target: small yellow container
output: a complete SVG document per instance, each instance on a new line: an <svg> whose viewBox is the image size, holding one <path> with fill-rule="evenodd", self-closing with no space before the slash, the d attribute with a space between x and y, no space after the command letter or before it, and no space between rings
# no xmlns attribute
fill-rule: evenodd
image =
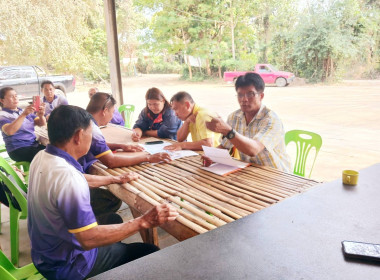
<svg viewBox="0 0 380 280"><path fill-rule="evenodd" d="M352 170L344 170L342 173L342 180L343 184L350 185L357 185L359 176L359 172Z"/></svg>

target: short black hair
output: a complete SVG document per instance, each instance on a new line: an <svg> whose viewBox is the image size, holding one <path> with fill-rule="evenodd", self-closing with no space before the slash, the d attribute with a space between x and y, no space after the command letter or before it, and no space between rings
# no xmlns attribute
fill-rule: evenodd
<svg viewBox="0 0 380 280"><path fill-rule="evenodd" d="M265 88L265 84L264 81L259 74L255 73L247 73L244 75L242 75L238 77L235 83L235 89L237 92L238 88L239 88L253 85L258 92L261 93L263 92Z"/></svg>
<svg viewBox="0 0 380 280"><path fill-rule="evenodd" d="M41 89L43 89L44 85L49 84L53 86L55 89L55 87L52 81L48 80L46 80L42 82L41 85Z"/></svg>
<svg viewBox="0 0 380 280"><path fill-rule="evenodd" d="M92 96L86 109L90 114L94 114L106 108L110 109L112 107L116 105L116 101L114 97L110 94L102 92L97 92Z"/></svg>
<svg viewBox="0 0 380 280"><path fill-rule="evenodd" d="M63 144L67 143L73 136L77 130L82 129L86 130L91 124L91 115L85 110L79 107L70 105L61 105L53 110L49 117L48 124L48 134L51 145Z"/></svg>
<svg viewBox="0 0 380 280"><path fill-rule="evenodd" d="M8 91L14 90L14 88L10 87L5 87L1 89L0 90L0 99L4 99Z"/></svg>
<svg viewBox="0 0 380 280"><path fill-rule="evenodd" d="M184 91L181 91L172 96L172 97L170 101L171 104L174 101L179 102L188 101L192 104L194 104L195 103L193 99L190 94Z"/></svg>

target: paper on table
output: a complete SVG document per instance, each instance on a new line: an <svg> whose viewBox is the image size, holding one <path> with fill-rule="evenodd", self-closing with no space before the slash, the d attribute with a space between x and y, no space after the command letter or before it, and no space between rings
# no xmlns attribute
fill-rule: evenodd
<svg viewBox="0 0 380 280"><path fill-rule="evenodd" d="M164 141L162 144L158 144L146 145L144 144L140 146L143 146L146 151L151 154L153 154L163 152L168 152L163 148L172 144L169 142Z"/></svg>
<svg viewBox="0 0 380 280"><path fill-rule="evenodd" d="M229 151L225 149L211 148L213 147L202 146L203 149L206 156L210 158L215 163L208 167L202 167L202 169L206 170L213 173L220 175L227 175L240 169L244 168L250 164L248 163L240 162L235 160L231 158L228 152Z"/></svg>
<svg viewBox="0 0 380 280"><path fill-rule="evenodd" d="M164 152L169 154L173 160L176 159L184 157L193 156L198 155L198 154L190 150L170 151L164 149L164 147L171 145L171 143L169 142L164 141L164 143L160 144L146 145L142 145L148 153L153 154Z"/></svg>
<svg viewBox="0 0 380 280"><path fill-rule="evenodd" d="M213 162L219 163L224 165L235 166L233 167L243 168L249 165L248 163L238 161L233 159L230 155L227 149L222 149L211 147L206 146L202 146L205 156L209 157Z"/></svg>

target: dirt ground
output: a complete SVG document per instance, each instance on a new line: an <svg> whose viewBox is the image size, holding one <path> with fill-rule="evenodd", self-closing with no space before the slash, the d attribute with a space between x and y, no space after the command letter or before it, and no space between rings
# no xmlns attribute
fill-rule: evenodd
<svg viewBox="0 0 380 280"><path fill-rule="evenodd" d="M332 85L293 85L283 88L267 86L265 92L264 103L278 114L282 120L286 131L294 129L308 130L321 134L323 141L322 147L319 153L311 178L322 181L329 181L341 177L341 171L345 169L352 169L359 170L380 161L380 80L353 81L351 80ZM180 81L178 75L169 75L157 74L123 79L124 103L134 104L136 108L134 120L145 105L144 95L148 88L155 86L161 89L168 99L177 92L183 90L189 92L198 104L217 113L226 119L229 113L239 108L234 87L221 81L194 82ZM78 83L76 92L68 94L69 103L84 107L88 104L87 90L94 85ZM110 85L101 84L96 86L102 91L110 92ZM295 151L292 146L288 146L290 155L295 157Z"/></svg>

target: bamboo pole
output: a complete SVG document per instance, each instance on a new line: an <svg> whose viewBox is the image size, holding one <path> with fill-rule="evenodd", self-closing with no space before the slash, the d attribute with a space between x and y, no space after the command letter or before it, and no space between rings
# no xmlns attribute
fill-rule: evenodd
<svg viewBox="0 0 380 280"><path fill-rule="evenodd" d="M276 200L280 200L285 197L276 193L274 193L275 197L274 198L271 194L267 194L268 192L270 193L272 192L261 189L262 190L256 190L258 189L252 190L253 189L247 187L246 185L237 183L236 185L240 188L243 188L251 190L259 194L260 195L265 195ZM220 177L224 178L224 182L229 182L230 184L234 184L234 182L232 178L240 178L240 172L241 173L245 172L245 169L243 169L237 172L237 173L231 174L229 179L226 179L225 177L219 176L216 177L219 182L222 181ZM208 171L200 170L198 166L198 170L195 168L197 168L195 163L191 164L194 165L191 167L187 167L188 170L193 170L193 172L194 172L198 171L199 175L202 176ZM184 164L189 164L189 163L182 160L183 165ZM263 197L258 198L263 200ZM175 166L179 166L178 164ZM271 201L272 203L275 201Z"/></svg>
<svg viewBox="0 0 380 280"><path fill-rule="evenodd" d="M205 178L201 174L197 174L197 170L195 170L195 176L189 177L186 179L193 180L194 182L194 178L223 191L224 192L228 193L236 197L236 196L241 198L241 202L248 201L249 201L254 204L247 203L256 208L261 209L268 206L269 205L267 202L271 203L275 202L274 200L255 193L250 192L248 196L244 194L241 192L241 188L237 188L227 184L225 182L221 182L216 180L212 178ZM255 197L259 198L260 199L256 199ZM169 169L172 167L167 167ZM166 167L161 167L161 168L165 168Z"/></svg>
<svg viewBox="0 0 380 280"><path fill-rule="evenodd" d="M162 199L160 198L166 199L173 202L182 207L202 218L207 221L217 226L220 226L226 224L226 222L209 215L199 210L188 204L183 202L179 199L171 196L168 193L158 189L151 184L142 181L131 181L130 184L140 189L153 198L161 203ZM208 210L213 210L205 205L197 204L198 207L202 206ZM112 170L112 173L119 175L118 171Z"/></svg>
<svg viewBox="0 0 380 280"><path fill-rule="evenodd" d="M250 212L240 209L236 208L231 205L223 203L223 205L219 204L222 203L211 196L199 190L188 185L183 185L183 182L176 179L165 173L161 174L159 170L153 171L146 169L138 169L152 176L155 176L167 183L171 184L181 189L187 194L191 196L201 197L205 199L213 202L217 204L216 208L237 219L250 213ZM234 215L236 212L239 216ZM136 168L140 168L137 165ZM210 205L213 206L215 205Z"/></svg>
<svg viewBox="0 0 380 280"><path fill-rule="evenodd" d="M182 216L177 216L176 221L177 221L195 231L200 234L201 233L207 232L207 229L204 228L193 222ZM134 185L145 195L144 199L153 205L158 205L162 203L163 202L161 198L157 195L152 194L149 196L145 194L150 192L142 186L138 184ZM106 169L108 170L102 170L107 173L103 175L109 175L109 174L113 175L117 175L118 173L111 169ZM152 196L158 199L159 201L156 200L152 198ZM112 184L114 185L121 186L118 184ZM190 215L185 215L188 216Z"/></svg>
<svg viewBox="0 0 380 280"><path fill-rule="evenodd" d="M240 208L242 210L241 207L238 206L240 205L234 205L235 207L231 208L230 209L230 210L235 212L242 216L246 216L248 212L248 213L252 213L252 211L247 211L245 210L243 211L238 212L235 210L233 210L237 207L237 208ZM212 197L216 197L211 193L212 194L206 192L202 189L200 191L199 188L193 188L192 185L186 184L185 185L187 187L189 187L196 190L198 193L210 195ZM162 169L157 169L153 171L161 172L161 174L167 177L171 178L173 177L171 172L167 172L166 170ZM229 200L226 198L221 201L227 202L227 204L224 204L224 207L228 208L227 207L226 205L230 205L228 203ZM181 183L179 184L183 186L185 182L184 183L183 178L180 182L179 180L177 181ZM203 193L202 191L203 190Z"/></svg>
<svg viewBox="0 0 380 280"><path fill-rule="evenodd" d="M212 187L208 186L209 187L204 187L203 185L198 182L195 183L191 181L191 177L187 178L182 178L182 182L189 184L194 187L215 197L222 200L223 201L227 201L232 204L234 204L234 205L252 212L256 211L260 209L259 207L255 208L250 205L246 205L249 203L244 204L242 201L236 201L240 199L233 196L231 196L227 197L226 194ZM166 167L162 166L156 166L164 172L171 174L174 170L167 170Z"/></svg>
<svg viewBox="0 0 380 280"><path fill-rule="evenodd" d="M231 222L235 220L226 215L222 213L219 206L209 201L199 197L195 197L192 193L185 194L185 191L175 187L174 189L168 184L164 182L158 182L153 176L145 175L139 178L144 181L148 184L154 184L154 186L174 196L178 196L187 201L210 213L227 222ZM228 209L224 209L229 213Z"/></svg>

